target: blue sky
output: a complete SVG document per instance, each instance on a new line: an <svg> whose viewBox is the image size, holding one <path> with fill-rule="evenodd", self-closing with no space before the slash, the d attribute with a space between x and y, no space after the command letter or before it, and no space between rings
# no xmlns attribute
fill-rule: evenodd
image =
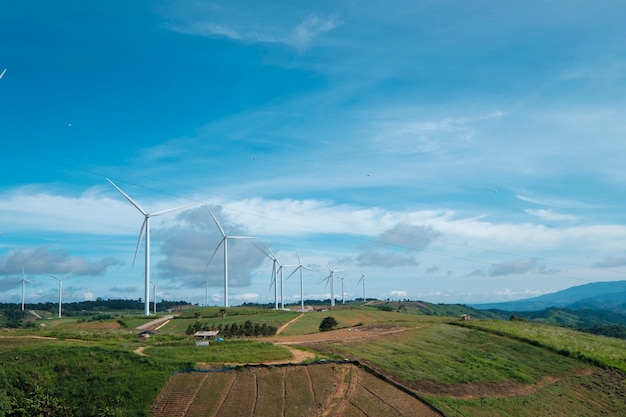
<svg viewBox="0 0 626 417"><path fill-rule="evenodd" d="M152 280L157 283L157 299L183 299L203 305L208 285L208 304L223 304L221 251L205 272L205 266L221 236L204 205L210 206L228 234L255 236L287 264L297 264L296 249L312 269L304 274L306 299L330 296L322 281L328 274L325 262L342 271L347 299L363 295L358 280L365 272L367 297L473 303L525 298L589 282L625 279L626 105L626 6L623 2L549 1L510 2L464 1L303 1L231 2L154 0L129 2L41 1L9 2L0 15L0 70L8 69L0 81L0 232L0 302L21 302L22 265L27 279L26 302L57 300L58 283L45 274L70 275L64 282L65 301L101 298L143 298L143 248L131 267L143 216L105 180L109 177L149 213L191 203L193 208L152 218ZM275 301L270 285L272 262L249 241L229 244L230 303ZM285 283L285 301L299 301L299 281L293 277Z"/></svg>

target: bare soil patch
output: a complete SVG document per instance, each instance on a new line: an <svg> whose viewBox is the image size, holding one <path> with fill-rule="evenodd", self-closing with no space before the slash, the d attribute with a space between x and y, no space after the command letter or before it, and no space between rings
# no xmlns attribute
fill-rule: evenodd
<svg viewBox="0 0 626 417"><path fill-rule="evenodd" d="M173 375L151 408L151 417L185 417L198 416L249 417L274 415L288 417L306 416L317 417L359 416L372 417L383 415L390 416L433 417L442 415L416 398L377 378L353 364L328 363L304 366L264 367L249 367L225 372L191 373L181 373ZM225 383L225 378L232 378L231 383ZM367 402L367 407L362 406L365 398ZM266 401L269 393L272 400Z"/></svg>

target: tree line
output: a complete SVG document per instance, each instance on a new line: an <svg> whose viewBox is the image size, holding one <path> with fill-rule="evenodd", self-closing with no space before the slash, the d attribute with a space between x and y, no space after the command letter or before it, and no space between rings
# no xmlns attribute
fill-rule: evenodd
<svg viewBox="0 0 626 417"><path fill-rule="evenodd" d="M221 323L217 325L213 324L197 322L188 326L186 333L188 335L192 335L198 331L218 331L218 337L228 338L241 337L248 337L271 336L275 335L277 331L277 327L265 323L259 324L248 320L241 324L234 323L225 325Z"/></svg>

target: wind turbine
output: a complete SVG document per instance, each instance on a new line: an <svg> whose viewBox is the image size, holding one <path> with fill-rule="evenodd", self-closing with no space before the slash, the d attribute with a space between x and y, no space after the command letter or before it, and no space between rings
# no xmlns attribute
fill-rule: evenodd
<svg viewBox="0 0 626 417"><path fill-rule="evenodd" d="M335 307L335 302L334 285L335 275L333 275L337 272L339 272L342 270L336 270L332 269L330 265L327 262L326 265L329 270L329 276L323 279L330 283L331 297L331 307Z"/></svg>
<svg viewBox="0 0 626 417"><path fill-rule="evenodd" d="M23 264L22 266L22 279L18 282L21 282L22 289L21 300L21 310L24 311L25 307L25 282L32 282L25 279L25 274Z"/></svg>
<svg viewBox="0 0 626 417"><path fill-rule="evenodd" d="M50 274L47 274L51 277L55 279L59 282L59 293L58 314L58 318L62 318L62 292L63 290L62 283L65 278L67 278L67 274L64 278L60 278L54 275Z"/></svg>
<svg viewBox="0 0 626 417"><path fill-rule="evenodd" d="M301 312L304 312L303 288L303 269L307 269L313 271L313 269L306 266L302 264L302 262L298 249L296 248L297 255L299 264L298 265L294 271L286 278L289 279L295 272L300 271L300 285L301 305Z"/></svg>
<svg viewBox="0 0 626 417"><path fill-rule="evenodd" d="M223 237L218 244L215 249L205 269L207 269L218 250L221 245L223 245L224 251L224 307L228 307L229 302L228 293L228 239L255 239L254 237L240 236L234 236L226 235L222 227L212 212L208 205L205 205L211 215L219 230Z"/></svg>
<svg viewBox="0 0 626 417"><path fill-rule="evenodd" d="M144 233L145 233L145 286L144 291L145 295L144 306L144 315L149 316L150 314L149 306L150 302L150 230L149 219L152 217L161 215L186 208L193 205L188 205L160 211L153 213L148 213L136 202L109 179L106 180L112 185L144 216L144 220L140 229L139 236L132 264L134 266L137 255Z"/></svg>
<svg viewBox="0 0 626 417"><path fill-rule="evenodd" d="M157 283L156 282L152 282L153 290L153 312L156 316L157 309L156 292Z"/></svg>
<svg viewBox="0 0 626 417"><path fill-rule="evenodd" d="M341 281L342 297L342 304L345 304L345 290L344 283L345 277L340 277L336 278Z"/></svg>
<svg viewBox="0 0 626 417"><path fill-rule="evenodd" d="M366 302L365 287L365 278L366 276L361 269L358 270L362 273L361 277L357 283L357 285L362 282L363 282L363 300L364 304Z"/></svg>
<svg viewBox="0 0 626 417"><path fill-rule="evenodd" d="M284 303L284 276L283 272L285 267L292 267L296 265L283 265L279 263L279 267L277 271L277 275L278 273L280 274L281 288L280 290L281 294L281 310L285 310Z"/></svg>
<svg viewBox="0 0 626 417"><path fill-rule="evenodd" d="M282 267L278 259L274 254L268 246L267 251L257 244L253 242L266 256L271 259L273 263L272 270L272 275L270 284L270 288L274 285L275 305L275 310L278 310L278 299L277 278L277 273L278 269L277 266Z"/></svg>

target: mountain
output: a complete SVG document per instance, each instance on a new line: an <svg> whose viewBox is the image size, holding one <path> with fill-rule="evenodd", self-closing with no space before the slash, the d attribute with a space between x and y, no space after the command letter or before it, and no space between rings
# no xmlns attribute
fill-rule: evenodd
<svg viewBox="0 0 626 417"><path fill-rule="evenodd" d="M555 307L576 310L588 310L597 309L606 310L618 313L626 313L626 281L615 281L611 282L597 282L569 288L561 291L527 299L506 302L479 304L470 304L471 307L482 310L491 309L495 309L509 311L537 311Z"/></svg>

